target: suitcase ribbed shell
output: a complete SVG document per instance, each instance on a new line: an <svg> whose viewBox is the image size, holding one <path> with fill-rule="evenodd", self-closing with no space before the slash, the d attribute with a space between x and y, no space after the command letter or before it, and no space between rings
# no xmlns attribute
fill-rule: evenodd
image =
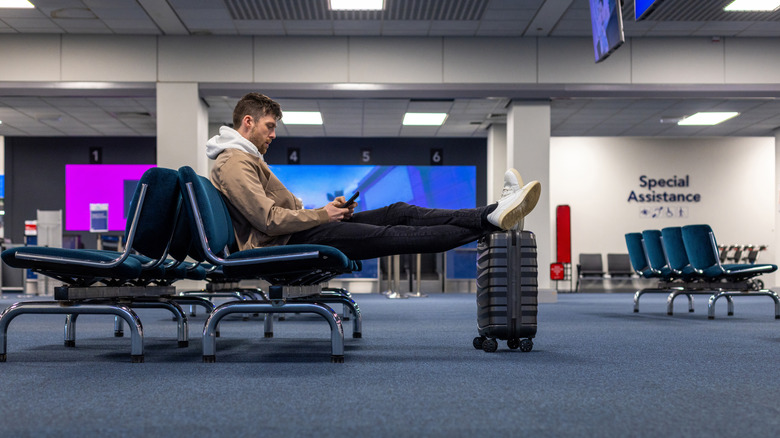
<svg viewBox="0 0 780 438"><path fill-rule="evenodd" d="M534 338L537 327L537 315L538 273L536 243L534 234L528 231L503 231L489 234L478 242L477 275L477 292L478 328L480 336L502 339Z"/></svg>

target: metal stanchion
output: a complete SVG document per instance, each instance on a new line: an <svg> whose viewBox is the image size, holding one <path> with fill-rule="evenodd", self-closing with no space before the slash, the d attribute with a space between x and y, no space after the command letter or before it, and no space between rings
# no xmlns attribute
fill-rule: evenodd
<svg viewBox="0 0 780 438"><path fill-rule="evenodd" d="M390 289L384 293L387 298L392 299L398 299L409 298L400 292L400 255L394 255L389 257L388 258L388 278L390 285ZM391 275L392 277L392 281L390 281Z"/></svg>
<svg viewBox="0 0 780 438"><path fill-rule="evenodd" d="M441 253L442 259L442 264L441 285L441 292L446 293L447 268L447 254L448 253L445 252Z"/></svg>
<svg viewBox="0 0 780 438"><path fill-rule="evenodd" d="M416 267L415 271L416 281L416 292L410 292L406 295L409 297L416 298L420 298L427 297L427 295L421 292L421 254L416 254ZM410 274L409 282L410 286L410 291L412 288L411 272Z"/></svg>

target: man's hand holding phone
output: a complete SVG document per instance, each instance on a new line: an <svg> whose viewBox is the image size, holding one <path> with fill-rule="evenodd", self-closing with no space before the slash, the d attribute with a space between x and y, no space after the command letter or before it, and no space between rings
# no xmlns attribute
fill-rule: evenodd
<svg viewBox="0 0 780 438"><path fill-rule="evenodd" d="M344 208L348 208L352 205L359 195L359 193L361 192L357 191L341 206Z"/></svg>
<svg viewBox="0 0 780 438"><path fill-rule="evenodd" d="M331 221L338 221L351 218L353 214L354 210L357 205L355 201L360 193L356 192L349 198L351 199L345 201L343 196L334 199L331 203L327 204L325 208L328 212Z"/></svg>

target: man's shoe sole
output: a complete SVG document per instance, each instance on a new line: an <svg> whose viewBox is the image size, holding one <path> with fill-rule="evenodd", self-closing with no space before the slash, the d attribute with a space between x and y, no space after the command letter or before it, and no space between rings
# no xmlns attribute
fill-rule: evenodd
<svg viewBox="0 0 780 438"><path fill-rule="evenodd" d="M533 210L538 202L541 194L541 184L537 181L533 181L522 188L523 192L512 208L507 208L498 220L500 228L505 230L509 230Z"/></svg>

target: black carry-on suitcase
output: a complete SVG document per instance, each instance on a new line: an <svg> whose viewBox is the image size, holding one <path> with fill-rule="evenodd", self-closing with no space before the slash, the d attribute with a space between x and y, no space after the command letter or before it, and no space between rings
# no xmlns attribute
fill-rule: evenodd
<svg viewBox="0 0 780 438"><path fill-rule="evenodd" d="M537 313L538 275L536 242L534 234L528 231L501 231L488 234L478 241L477 276L477 307L479 336L473 339L474 347L489 352L495 352L498 346L496 339L506 340L509 348L528 352L532 350L537 328Z"/></svg>

